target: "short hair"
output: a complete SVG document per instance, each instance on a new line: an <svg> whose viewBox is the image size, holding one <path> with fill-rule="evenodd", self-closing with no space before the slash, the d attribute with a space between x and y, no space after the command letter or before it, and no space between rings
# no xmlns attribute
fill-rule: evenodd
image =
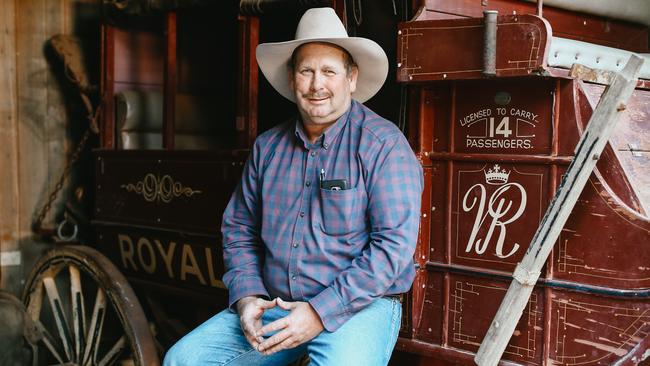
<svg viewBox="0 0 650 366"><path fill-rule="evenodd" d="M354 68L358 67L353 58L351 54L344 48L332 43L326 42L308 42L301 45L295 48L288 62L287 66L290 72L294 72L297 65L297 56L300 49L307 44L313 43L317 43L334 47L342 51L343 55L343 62L346 69L347 76L350 76Z"/></svg>

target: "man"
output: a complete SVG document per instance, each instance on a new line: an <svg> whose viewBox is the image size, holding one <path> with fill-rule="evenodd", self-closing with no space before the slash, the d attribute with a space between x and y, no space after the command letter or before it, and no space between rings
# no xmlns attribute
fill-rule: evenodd
<svg viewBox="0 0 650 366"><path fill-rule="evenodd" d="M423 180L421 167L399 129L360 104L377 92L385 80L388 68L386 55L375 42L361 38L350 38L332 8L309 9L300 21L294 41L259 45L256 57L263 73L277 91L298 106L299 118L275 127L258 137L244 170L242 178L224 214L222 228L226 270L224 281L228 287L230 308L221 312L184 337L168 353L164 364L284 365L307 353L315 365L386 365L397 338L401 316L401 306L398 295L409 290L414 277L413 255L417 238Z"/></svg>

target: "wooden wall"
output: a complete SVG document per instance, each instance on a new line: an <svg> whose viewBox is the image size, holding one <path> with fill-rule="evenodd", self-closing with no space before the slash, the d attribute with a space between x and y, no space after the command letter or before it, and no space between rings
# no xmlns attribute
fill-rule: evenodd
<svg viewBox="0 0 650 366"><path fill-rule="evenodd" d="M0 91L0 250L2 254L2 265L0 269L0 288L19 294L24 277L28 274L32 263L47 246L34 237L31 229L32 223L52 190L74 143L74 134L70 132L72 127L79 122L80 116L77 109L71 107L76 101L60 75L60 68L47 45L48 38L60 33L94 37L98 26L99 1L90 0L0 0ZM60 216L63 199L59 198L54 214L48 216L46 223L52 225L56 213ZM99 36L96 42L98 48Z"/></svg>

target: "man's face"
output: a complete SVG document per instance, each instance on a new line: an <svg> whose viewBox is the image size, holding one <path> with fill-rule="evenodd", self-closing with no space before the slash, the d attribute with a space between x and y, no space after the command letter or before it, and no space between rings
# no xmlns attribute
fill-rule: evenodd
<svg viewBox="0 0 650 366"><path fill-rule="evenodd" d="M297 52L295 68L289 77L290 86L295 94L295 100L304 124L312 124L325 125L335 122L348 108L351 102L351 93L355 91L358 72L355 66L349 74L345 64L344 51L334 46L322 43L311 43L303 45Z"/></svg>

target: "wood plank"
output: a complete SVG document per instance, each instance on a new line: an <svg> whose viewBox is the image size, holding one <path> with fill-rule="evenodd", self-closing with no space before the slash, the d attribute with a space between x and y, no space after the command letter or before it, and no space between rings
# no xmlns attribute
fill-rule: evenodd
<svg viewBox="0 0 650 366"><path fill-rule="evenodd" d="M169 11L166 16L166 49L165 54L164 93L163 130L163 148L169 150L173 150L175 142L175 112L177 89L177 16L175 11Z"/></svg>
<svg viewBox="0 0 650 366"><path fill-rule="evenodd" d="M17 91L16 78L15 0L0 0L0 60L0 145L2 149L0 156L0 183L0 252L10 253L18 250L19 214L18 198L20 193L18 183L17 174L7 174L18 170L18 161L17 138L18 129L16 95ZM20 271L20 266L0 266L0 288L8 288Z"/></svg>
<svg viewBox="0 0 650 366"><path fill-rule="evenodd" d="M92 17L97 24L99 8L94 0L68 0L60 1L38 0L0 0L0 95L0 168L3 173L0 184L0 251L21 255L19 265L0 267L0 288L19 294L24 271L23 266L27 267L40 255L43 245L36 245L31 229L32 221L48 197L54 183L59 176L71 144L68 133L70 126L77 126L75 120L85 118L67 112L76 112L75 108L66 109L68 98L76 96L64 96L61 82L66 83L48 61L50 54L46 46L48 39L58 33L87 33L88 27L83 27ZM54 206L60 209L65 197L61 197ZM45 221L52 226L53 218L52 213Z"/></svg>
<svg viewBox="0 0 650 366"><path fill-rule="evenodd" d="M576 148L575 157L564 176L559 188L527 250L526 254L513 273L513 280L489 329L475 357L476 363L481 366L492 366L497 365L509 341L526 305L549 254L596 164L599 157L608 141L616 122L625 108L625 104L634 90L639 71L643 63L643 59L633 54L625 67L614 79L601 98Z"/></svg>
<svg viewBox="0 0 650 366"><path fill-rule="evenodd" d="M237 61L237 87L236 132L237 148L251 148L257 135L257 109L258 81L258 67L255 56L256 48L259 42L259 18L255 16L248 16L240 15L237 20L238 24Z"/></svg>
<svg viewBox="0 0 650 366"><path fill-rule="evenodd" d="M17 95L18 101L18 147L20 159L18 173L21 190L20 201L20 230L29 233L34 215L45 202L50 186L50 172L60 169L60 164L50 160L50 150L56 147L55 141L64 131L57 131L55 121L61 118L61 112L56 108L49 108L53 103L50 96L51 78L49 67L43 53L44 47L48 32L48 17L57 17L57 14L48 14L47 0L29 0L17 2L16 17L16 50L19 56L16 75L19 87ZM52 221L50 216L46 221Z"/></svg>

